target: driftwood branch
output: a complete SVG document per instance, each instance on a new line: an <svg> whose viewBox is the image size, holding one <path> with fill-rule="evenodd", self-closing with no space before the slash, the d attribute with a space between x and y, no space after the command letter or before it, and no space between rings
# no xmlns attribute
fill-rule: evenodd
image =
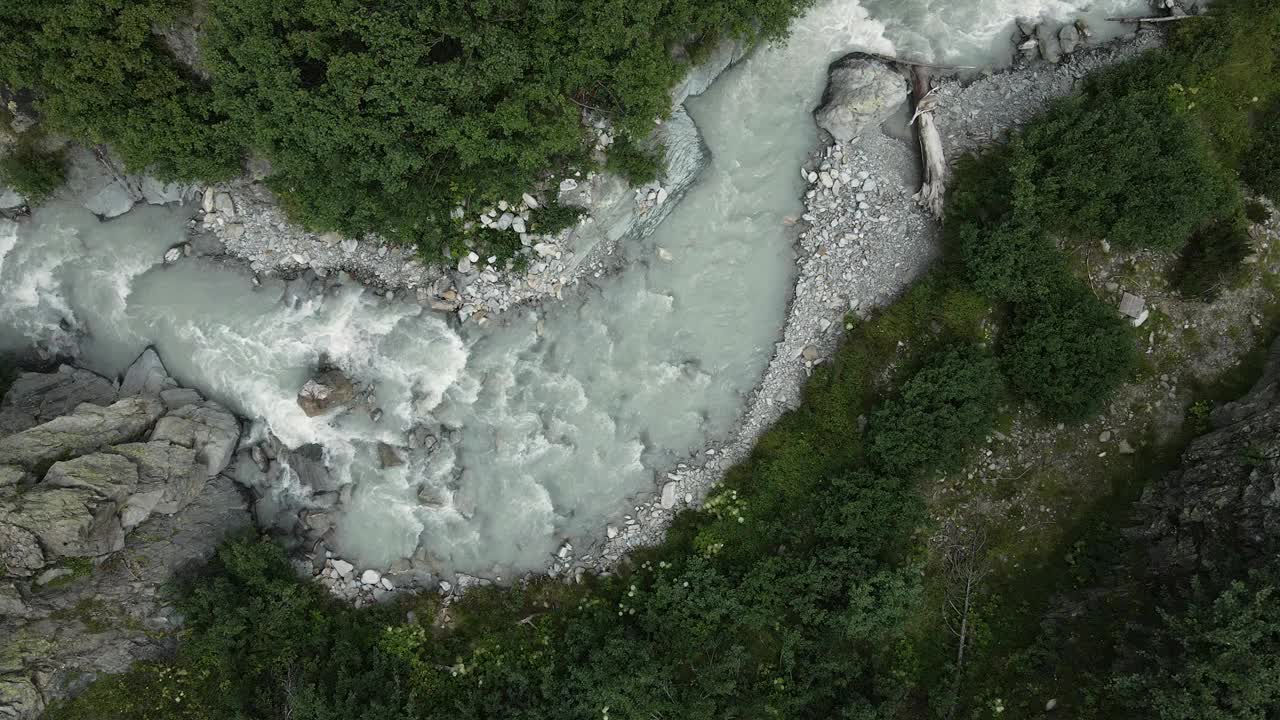
<svg viewBox="0 0 1280 720"><path fill-rule="evenodd" d="M921 189L914 197L918 203L940 219L943 217L947 174L947 167L942 140L932 115L938 101L930 85L929 74L923 66L912 65L910 71L915 107L912 122L916 127L921 150L923 175Z"/></svg>
<svg viewBox="0 0 1280 720"><path fill-rule="evenodd" d="M1151 23L1164 23L1177 21L1194 18L1204 18L1207 16L1197 15L1186 14L1182 15L1177 15L1150 17L1116 17L1106 18L1107 21L1132 24Z"/></svg>
<svg viewBox="0 0 1280 720"><path fill-rule="evenodd" d="M953 65L935 64L919 62L873 52L863 51L857 54L864 56L874 58L886 62L906 66L945 70L973 70L978 69L977 66Z"/></svg>

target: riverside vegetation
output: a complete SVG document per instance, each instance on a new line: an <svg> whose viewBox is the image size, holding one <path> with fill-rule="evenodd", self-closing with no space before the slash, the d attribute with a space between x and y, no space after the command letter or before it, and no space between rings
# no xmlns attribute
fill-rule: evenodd
<svg viewBox="0 0 1280 720"><path fill-rule="evenodd" d="M205 3L205 34L198 68L186 67L170 53L160 32L191 7L183 0L56 0L36 3L7 3L0 11L0 79L12 88L31 89L48 126L86 143L110 143L133 172L148 168L163 179L220 181L236 175L249 152L271 161L270 183L299 224L360 237L370 232L417 247L431 258L468 240L484 254L512 252L511 242L484 228L468 228L452 212L464 202L479 207L504 199L518 199L547 175L593 168L582 122L584 109L611 122L620 145L611 167L642 183L656 175L657 161L644 145L656 119L671 112L669 90L699 57L722 39L766 40L783 36L789 21L810 0L593 0L565 3L343 0L297 4L286 10L267 0L215 0Z"/></svg>
<svg viewBox="0 0 1280 720"><path fill-rule="evenodd" d="M676 718L1035 717L1045 701L1036 694L1008 707L980 688L966 688L944 627L921 485L964 462L1010 409L1028 403L1051 421L1077 422L1095 413L1138 366L1135 331L1099 301L1074 261L1073 247L1105 238L1120 250L1184 254L1174 279L1196 298L1233 281L1249 248L1222 228L1249 221L1234 173L1240 170L1257 194L1275 197L1274 177L1253 147L1273 130L1261 122L1279 96L1280 9L1263 0L1219 0L1212 20L1179 23L1167 48L1101 74L1002 145L959 167L948 202L947 257L898 301L850 329L833 359L816 367L799 408L784 415L700 509L680 514L663 545L638 554L616 575L569 586L543 578L511 589L481 588L447 607L425 595L358 612L296 577L278 546L251 537L231 543L181 590L186 621L174 657L98 681L77 699L49 710L50 718ZM1079 675L1072 717L1255 718L1280 701L1272 662L1280 651L1274 567L1246 574L1224 557L1221 572L1203 573L1189 591L1162 593L1137 606L1121 602L1087 619L1094 641L1084 650L1051 633L1023 643L1023 627L1039 625L1041 608L1012 604L1004 617L983 617L969 666L992 670L973 683L1003 688L1005 698L1048 683L1052 656L1075 653L1098 673ZM1127 518L1127 505L1072 550L1079 566L1116 569L1047 577L1002 579L1001 589L1028 582L1087 588L1120 577L1143 549L1106 523ZM1160 476L1168 461L1152 464L1136 483Z"/></svg>

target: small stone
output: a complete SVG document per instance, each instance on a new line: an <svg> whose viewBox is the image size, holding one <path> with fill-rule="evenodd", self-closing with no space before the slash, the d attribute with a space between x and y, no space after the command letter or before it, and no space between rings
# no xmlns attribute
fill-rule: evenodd
<svg viewBox="0 0 1280 720"><path fill-rule="evenodd" d="M380 583L381 579L381 575L378 571L371 569L367 569L362 574L360 579L363 584L368 585L375 585Z"/></svg>
<svg viewBox="0 0 1280 720"><path fill-rule="evenodd" d="M479 262L480 257L477 253L473 251L468 254L468 259L473 263Z"/></svg>
<svg viewBox="0 0 1280 720"><path fill-rule="evenodd" d="M1119 311L1124 315L1136 319L1141 315L1145 307L1145 300L1141 297L1125 292L1122 297L1119 307Z"/></svg>
<svg viewBox="0 0 1280 720"><path fill-rule="evenodd" d="M459 261L457 265L458 272L466 274L472 272L472 260L468 257L464 256Z"/></svg>
<svg viewBox="0 0 1280 720"><path fill-rule="evenodd" d="M344 578L350 575L354 569L354 565L344 560L336 559L333 562L333 569L337 572L339 576Z"/></svg>
<svg viewBox="0 0 1280 720"><path fill-rule="evenodd" d="M537 201L533 196L528 193L524 193L522 196L522 200L527 208L532 209L536 209L539 207L539 203Z"/></svg>
<svg viewBox="0 0 1280 720"><path fill-rule="evenodd" d="M1109 442L1112 436L1112 432L1108 430L1102 432L1099 436L1099 441L1104 443Z"/></svg>
<svg viewBox="0 0 1280 720"><path fill-rule="evenodd" d="M818 359L818 348L814 345L808 345L803 348L801 355L802 358L807 361L812 362Z"/></svg>
<svg viewBox="0 0 1280 720"><path fill-rule="evenodd" d="M391 580L386 577L381 577L381 584L384 589L388 591L394 590L394 586Z"/></svg>
<svg viewBox="0 0 1280 720"><path fill-rule="evenodd" d="M1131 455L1135 453L1135 450L1132 446L1128 441L1122 439L1119 442L1119 450L1120 454L1125 455Z"/></svg>
<svg viewBox="0 0 1280 720"><path fill-rule="evenodd" d="M570 178L571 179L566 179L560 182L559 189L562 193L570 192L577 189L579 183L575 180Z"/></svg>
<svg viewBox="0 0 1280 720"><path fill-rule="evenodd" d="M609 539L612 539L617 537L619 533L618 527L609 524L606 528L606 534Z"/></svg>

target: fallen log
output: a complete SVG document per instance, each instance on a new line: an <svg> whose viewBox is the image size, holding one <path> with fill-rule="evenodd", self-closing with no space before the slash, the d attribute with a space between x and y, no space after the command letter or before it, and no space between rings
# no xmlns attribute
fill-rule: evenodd
<svg viewBox="0 0 1280 720"><path fill-rule="evenodd" d="M1186 14L1182 15L1159 16L1153 17L1114 17L1106 18L1106 21L1132 24L1151 23L1163 23L1184 20L1194 18L1205 18L1208 16L1199 15Z"/></svg>
<svg viewBox="0 0 1280 720"><path fill-rule="evenodd" d="M914 196L915 200L939 219L943 218L948 169L941 137L933 117L933 112L937 105L935 90L931 88L928 71L919 65L911 65L910 70L913 97L916 101L912 122L916 127L922 158L922 186Z"/></svg>

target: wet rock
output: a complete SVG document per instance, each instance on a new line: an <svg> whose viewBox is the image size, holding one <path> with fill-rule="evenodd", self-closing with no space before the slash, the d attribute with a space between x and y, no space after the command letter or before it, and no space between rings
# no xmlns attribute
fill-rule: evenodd
<svg viewBox="0 0 1280 720"><path fill-rule="evenodd" d="M1069 55L1074 52L1079 46L1082 40L1079 28L1074 24L1068 24L1063 26L1059 32L1058 37L1062 53Z"/></svg>
<svg viewBox="0 0 1280 720"><path fill-rule="evenodd" d="M1037 27L1035 36L1039 45L1041 56L1048 62L1056 64L1061 61L1063 52L1059 40L1059 33L1052 30L1049 23L1042 23Z"/></svg>
<svg viewBox="0 0 1280 720"><path fill-rule="evenodd" d="M162 391L176 388L178 383L170 376L154 348L147 347L126 371L120 386L120 394L124 396L159 396Z"/></svg>
<svg viewBox="0 0 1280 720"><path fill-rule="evenodd" d="M908 98L905 78L883 62L855 53L836 62L830 68L828 85L820 108L814 115L818 125L829 132L837 141L848 142L868 128L876 128L893 114Z"/></svg>
<svg viewBox="0 0 1280 720"><path fill-rule="evenodd" d="M187 405L168 413L157 422L151 437L152 441L165 441L194 450L197 460L204 465L208 477L214 477L227 467L238 443L240 434L240 425L238 419L220 404L207 400L200 403Z"/></svg>
<svg viewBox="0 0 1280 720"><path fill-rule="evenodd" d="M308 417L314 417L349 405L355 397L355 389L353 383L340 371L331 369L319 373L307 381L299 392L297 399L299 405Z"/></svg>
<svg viewBox="0 0 1280 720"><path fill-rule="evenodd" d="M282 456L283 461L287 464L298 480L303 485L317 491L332 491L338 489L337 483L324 463L323 447L317 444L307 444Z"/></svg>
<svg viewBox="0 0 1280 720"><path fill-rule="evenodd" d="M182 201L188 192L188 187L174 182L166 183L148 175L142 178L140 188L143 199L149 204L160 205Z"/></svg>
<svg viewBox="0 0 1280 720"><path fill-rule="evenodd" d="M97 192L87 197L82 204L89 211L103 219L115 218L129 211L140 198L140 191L134 189L124 181L112 180L103 185Z"/></svg>
<svg viewBox="0 0 1280 720"><path fill-rule="evenodd" d="M163 262L167 265L171 265L179 261L184 255L182 247L180 245L169 248L163 255Z"/></svg>
<svg viewBox="0 0 1280 720"><path fill-rule="evenodd" d="M333 559L333 569L342 577L349 577L354 570L354 565L342 559Z"/></svg>
<svg viewBox="0 0 1280 720"><path fill-rule="evenodd" d="M383 442L378 442L378 453L381 467L384 469L399 467L405 463L395 448Z"/></svg>

